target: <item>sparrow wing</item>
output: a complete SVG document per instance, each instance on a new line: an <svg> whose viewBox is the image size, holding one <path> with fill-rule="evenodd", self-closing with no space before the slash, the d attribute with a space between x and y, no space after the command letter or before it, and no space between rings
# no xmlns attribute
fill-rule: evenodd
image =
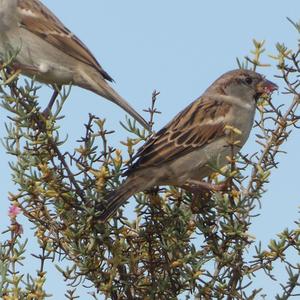
<svg viewBox="0 0 300 300"><path fill-rule="evenodd" d="M230 105L223 102L212 100L207 97L202 97L193 102L185 109L181 112L168 124L158 132L147 142L139 150L136 155L136 162L124 173L127 175L137 168L145 168L151 166L159 166L168 161L173 160L194 150L200 148L213 141L225 135L224 130L225 123L224 122L225 116L228 112L230 108Z"/></svg>
<svg viewBox="0 0 300 300"><path fill-rule="evenodd" d="M43 39L56 48L68 54L77 60L94 68L108 81L114 81L104 70L86 46L68 29L64 25L51 11L38 0L19 0L18 7L19 5L20 25L22 27Z"/></svg>

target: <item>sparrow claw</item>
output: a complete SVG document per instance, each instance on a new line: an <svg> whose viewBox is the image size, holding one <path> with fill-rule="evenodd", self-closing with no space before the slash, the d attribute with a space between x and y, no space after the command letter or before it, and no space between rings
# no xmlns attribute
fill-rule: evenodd
<svg viewBox="0 0 300 300"><path fill-rule="evenodd" d="M234 183L232 178L230 177L228 178L223 182L219 184L215 185L214 184L215 188L214 191L219 192L225 192L229 190L235 189L237 192L239 189L239 187Z"/></svg>

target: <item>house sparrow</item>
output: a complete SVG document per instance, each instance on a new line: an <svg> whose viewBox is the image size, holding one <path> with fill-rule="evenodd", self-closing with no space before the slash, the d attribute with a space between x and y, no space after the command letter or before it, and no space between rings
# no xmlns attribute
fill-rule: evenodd
<svg viewBox="0 0 300 300"><path fill-rule="evenodd" d="M23 74L32 77L41 82L60 86L71 83L93 92L113 102L122 108L146 128L149 129L149 125L107 82L112 82L113 80L103 69L89 50L73 33L69 31L57 17L46 7L38 0L0 0L0 61L5 61L7 55L16 55L14 60L16 68L20 69Z"/></svg>
<svg viewBox="0 0 300 300"><path fill-rule="evenodd" d="M278 88L274 83L267 80L261 75L253 71L240 69L225 73L219 78L205 91L203 95L193 102L164 127L150 138L137 152L134 163L124 174L128 176L122 185L107 196L105 200L106 208L100 216L100 222L104 222L109 219L124 202L135 193L146 190L157 185L171 185L183 187L190 181L196 182L208 176L215 171L211 166L223 167L228 162L225 156L235 155L246 142L253 124L256 104L260 96L265 93L271 93ZM235 128L240 132L238 144L233 149L229 145L228 140L230 133L228 128Z"/></svg>

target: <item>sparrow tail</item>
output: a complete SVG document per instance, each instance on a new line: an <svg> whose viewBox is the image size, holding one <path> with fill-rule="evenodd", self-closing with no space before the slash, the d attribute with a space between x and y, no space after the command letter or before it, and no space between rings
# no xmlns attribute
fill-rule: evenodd
<svg viewBox="0 0 300 300"><path fill-rule="evenodd" d="M105 91L107 92L106 97L106 98L110 100L114 103L116 104L123 109L138 122L146 129L151 132L151 128L149 124L136 110L132 108L130 104L123 98L113 89L108 85Z"/></svg>
<svg viewBox="0 0 300 300"><path fill-rule="evenodd" d="M115 214L119 207L123 205L136 191L136 189L135 185L131 182L127 182L123 184L116 190L109 193L105 200L107 202L107 206L105 210L99 217L99 222L102 223L106 222L111 217Z"/></svg>
<svg viewBox="0 0 300 300"><path fill-rule="evenodd" d="M89 82L88 88L97 94L111 101L116 104L123 109L130 115L146 129L150 131L151 131L151 129L149 123L123 98L103 79L96 81L92 78L86 74L82 74L87 82Z"/></svg>

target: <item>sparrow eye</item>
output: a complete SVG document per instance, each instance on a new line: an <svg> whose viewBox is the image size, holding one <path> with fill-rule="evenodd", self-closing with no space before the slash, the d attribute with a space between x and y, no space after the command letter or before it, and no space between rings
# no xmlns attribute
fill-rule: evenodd
<svg viewBox="0 0 300 300"><path fill-rule="evenodd" d="M252 84L253 80L251 79L253 78L247 77L246 76L245 81L248 85Z"/></svg>

